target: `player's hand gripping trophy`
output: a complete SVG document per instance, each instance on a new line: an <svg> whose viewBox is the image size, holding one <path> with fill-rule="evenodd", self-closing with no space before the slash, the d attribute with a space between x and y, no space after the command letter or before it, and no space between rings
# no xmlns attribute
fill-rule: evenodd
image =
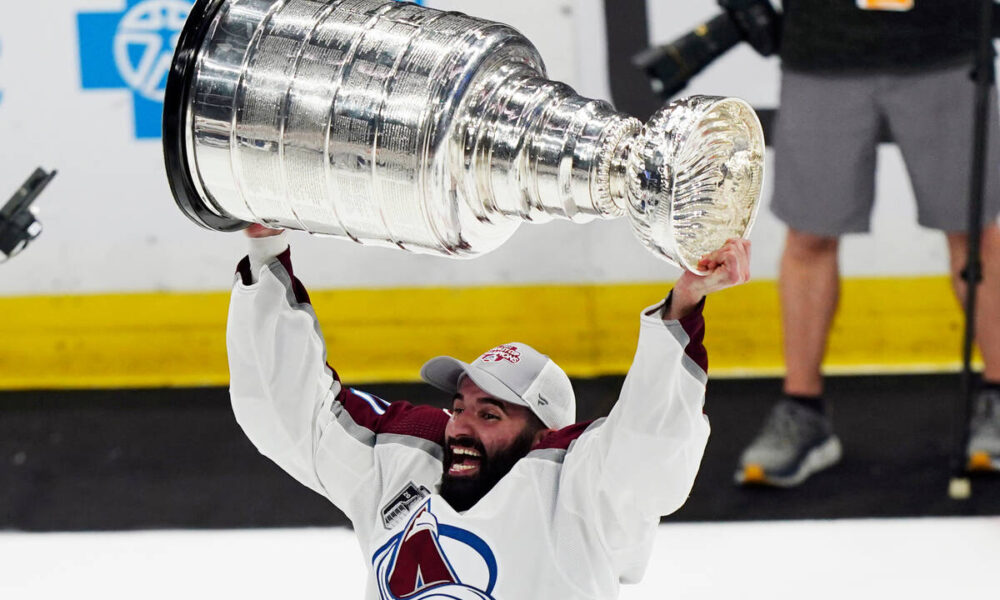
<svg viewBox="0 0 1000 600"><path fill-rule="evenodd" d="M759 121L747 103L731 98L697 97L679 100L655 114L646 125L616 111L605 102L583 98L567 86L548 80L538 51L521 34L508 26L463 15L383 0L199 0L180 37L168 82L164 121L164 143L168 174L177 203L190 218L206 227L227 232L255 223L353 239L357 242L456 257L471 257L493 250L508 239L523 220L538 223L557 217L579 222L628 216L638 238L658 256L697 273L699 258L733 238L747 237L755 217L761 187L764 143Z"/></svg>

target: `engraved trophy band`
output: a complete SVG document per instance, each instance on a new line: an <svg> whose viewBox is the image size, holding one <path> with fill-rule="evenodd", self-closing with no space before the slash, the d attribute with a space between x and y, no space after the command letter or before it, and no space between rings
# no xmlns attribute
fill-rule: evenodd
<svg viewBox="0 0 1000 600"><path fill-rule="evenodd" d="M541 58L532 44L512 27L460 14L385 0L198 0L180 37L168 81L164 117L164 148L168 178L179 208L198 225L227 232L258 223L438 255L469 258L498 248L525 221L541 223L556 217L582 223L597 218L628 218L638 239L658 256L697 273L698 258L733 238L748 237L759 204L765 146L759 120L751 107L739 99L701 96L679 100L660 110L645 124L612 108L607 102L580 97L569 86L547 79Z"/></svg>

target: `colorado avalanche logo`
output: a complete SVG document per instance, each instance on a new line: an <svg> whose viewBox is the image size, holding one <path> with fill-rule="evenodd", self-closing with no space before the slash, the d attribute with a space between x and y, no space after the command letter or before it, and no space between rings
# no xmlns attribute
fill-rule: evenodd
<svg viewBox="0 0 1000 600"><path fill-rule="evenodd" d="M503 344L488 351L481 356L478 360L485 362L498 362L505 360L513 364L520 362L520 352L516 346L508 344Z"/></svg>
<svg viewBox="0 0 1000 600"><path fill-rule="evenodd" d="M493 552L482 539L466 530L447 525L441 525L431 511L429 499L415 510L403 531L391 539L373 554L373 564L381 598L385 600L493 600L492 592L497 580L497 564Z"/></svg>

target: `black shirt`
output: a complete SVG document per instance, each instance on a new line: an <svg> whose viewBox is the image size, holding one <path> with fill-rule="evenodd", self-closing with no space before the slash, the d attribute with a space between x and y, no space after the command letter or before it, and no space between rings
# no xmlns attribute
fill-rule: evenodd
<svg viewBox="0 0 1000 600"><path fill-rule="evenodd" d="M798 71L839 73L885 71L904 72L971 62L975 53L979 13L979 0L916 0L913 10L905 12L863 10L858 8L856 0L783 0L784 18L781 55L785 68Z"/></svg>

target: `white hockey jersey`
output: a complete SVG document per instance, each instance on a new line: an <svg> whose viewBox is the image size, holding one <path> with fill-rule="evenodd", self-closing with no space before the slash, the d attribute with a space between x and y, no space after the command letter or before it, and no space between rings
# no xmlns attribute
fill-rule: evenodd
<svg viewBox="0 0 1000 600"><path fill-rule="evenodd" d="M618 401L607 418L571 426L546 436L478 504L461 514L436 493L441 476L445 425L450 417L441 409L385 400L344 386L328 363L324 340L304 288L294 277L287 248L277 257L261 251L273 238L251 251L263 265L252 274L249 259L241 261L232 294L227 335L233 406L237 420L258 449L303 484L329 499L351 519L369 570L367 600L492 599L616 599L620 583L638 582L647 566L659 517L674 512L686 501L699 466L710 429L703 411L707 361L702 342L704 326L700 308L681 321L663 321L655 307L642 313L637 352Z"/></svg>

